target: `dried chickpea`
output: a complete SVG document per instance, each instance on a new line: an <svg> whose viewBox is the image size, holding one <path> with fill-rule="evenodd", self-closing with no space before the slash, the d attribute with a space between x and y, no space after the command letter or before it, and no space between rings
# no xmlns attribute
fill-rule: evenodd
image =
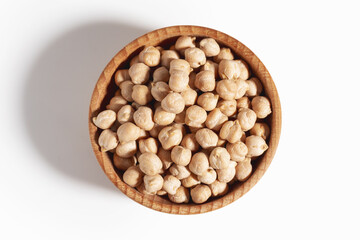
<svg viewBox="0 0 360 240"><path fill-rule="evenodd" d="M149 153L154 153L156 154L158 150L158 143L155 138L150 137L150 138L145 139L141 139L138 141L139 147L140 152L142 153L151 152Z"/></svg>
<svg viewBox="0 0 360 240"><path fill-rule="evenodd" d="M121 144L120 142L116 148L116 154L120 157L125 158L129 158L135 155L137 151L137 148L136 141L130 141L122 143Z"/></svg>
<svg viewBox="0 0 360 240"><path fill-rule="evenodd" d="M168 150L175 146L179 145L182 139L183 134L181 129L173 126L169 126L162 129L159 133L158 138L162 146L165 150Z"/></svg>
<svg viewBox="0 0 360 240"><path fill-rule="evenodd" d="M251 103L253 111L254 111L259 119L261 119L266 118L270 113L271 115L271 110L270 101L265 97L261 96L257 96L252 99Z"/></svg>
<svg viewBox="0 0 360 240"><path fill-rule="evenodd" d="M177 92L181 92L186 90L188 86L189 80L189 75L187 72L179 70L173 70L171 73L169 80L169 86L172 91Z"/></svg>
<svg viewBox="0 0 360 240"><path fill-rule="evenodd" d="M238 114L237 118L240 124L243 131L247 131L251 129L254 125L256 121L256 114L253 110L246 108L242 109L239 110Z"/></svg>
<svg viewBox="0 0 360 240"><path fill-rule="evenodd" d="M221 112L225 115L229 117L234 115L236 113L237 109L237 104L236 100L222 100L217 104L217 108L219 108Z"/></svg>
<svg viewBox="0 0 360 240"><path fill-rule="evenodd" d="M188 177L181 180L182 185L187 188L191 188L201 183L198 179L196 175L192 173L190 173L192 174Z"/></svg>
<svg viewBox="0 0 360 240"><path fill-rule="evenodd" d="M181 186L181 184L180 180L172 175L168 175L164 177L163 190L164 190L169 194L173 195L176 194L177 189Z"/></svg>
<svg viewBox="0 0 360 240"><path fill-rule="evenodd" d="M105 110L101 112L98 115L92 119L94 124L99 128L102 129L107 129L111 127L112 125L116 120L116 114L114 111L110 110Z"/></svg>
<svg viewBox="0 0 360 240"><path fill-rule="evenodd" d="M147 104L153 99L149 87L145 85L134 85L133 88L132 95L131 95L133 100L137 103L141 105L145 105Z"/></svg>
<svg viewBox="0 0 360 240"><path fill-rule="evenodd" d="M135 124L139 127L147 131L151 130L154 126L153 117L153 113L151 108L141 106L143 107L139 107L134 113L133 116Z"/></svg>
<svg viewBox="0 0 360 240"><path fill-rule="evenodd" d="M191 106L195 104L197 99L197 95L198 96L196 91L188 86L187 86L186 90L185 90L181 92L181 96L182 96L185 102L185 106Z"/></svg>
<svg viewBox="0 0 360 240"><path fill-rule="evenodd" d="M248 149L247 157L256 157L262 155L268 148L268 146L263 138L259 136L252 135L248 137L247 136L245 143Z"/></svg>
<svg viewBox="0 0 360 240"><path fill-rule="evenodd" d="M202 91L205 92L213 91L215 88L216 83L215 80L214 74L212 71L208 70L206 70L199 72L196 76L195 83L194 83L196 87L197 88Z"/></svg>
<svg viewBox="0 0 360 240"><path fill-rule="evenodd" d="M240 72L240 65L237 61L233 60L227 60L223 59L225 60L221 60L219 64L219 70L218 68L220 78L225 79L230 79L230 80L239 78L241 73Z"/></svg>
<svg viewBox="0 0 360 240"><path fill-rule="evenodd" d="M110 102L106 107L106 109L116 111L114 112L118 112L121 107L127 104L126 98L125 100L122 96L118 95L120 96L115 96L112 98L111 98Z"/></svg>
<svg viewBox="0 0 360 240"><path fill-rule="evenodd" d="M139 61L145 64L150 67L153 67L158 65L159 63L160 65L160 51L156 48L152 46L147 46L149 47L145 47L139 54Z"/></svg>
<svg viewBox="0 0 360 240"><path fill-rule="evenodd" d="M216 91L219 95L219 96L225 100L234 100L237 93L237 85L235 81L233 80L225 79L220 81L219 81L216 86Z"/></svg>
<svg viewBox="0 0 360 240"><path fill-rule="evenodd" d="M179 51L182 54L184 54L184 51L189 48L195 47L195 43L196 37L184 36L182 36L178 38L175 44L175 49Z"/></svg>
<svg viewBox="0 0 360 240"><path fill-rule="evenodd" d="M192 105L194 106L190 106L186 111L185 120L186 125L193 127L202 127L207 118L207 114L205 110L202 108L196 105Z"/></svg>
<svg viewBox="0 0 360 240"><path fill-rule="evenodd" d="M170 62L170 66L169 71L170 75L175 71L183 71L189 74L192 70L189 63L186 60L182 59L175 59Z"/></svg>
<svg viewBox="0 0 360 240"><path fill-rule="evenodd" d="M241 97L241 98L237 100L237 107L238 109L245 108L250 108L250 101L248 97Z"/></svg>
<svg viewBox="0 0 360 240"><path fill-rule="evenodd" d="M171 92L161 101L161 105L164 110L173 113L178 114L184 110L185 106L185 102L181 95L180 94L175 92Z"/></svg>
<svg viewBox="0 0 360 240"><path fill-rule="evenodd" d="M119 86L121 82L128 80L130 80L130 75L129 77L128 69L119 69L121 70L117 70L115 74L115 83L118 87Z"/></svg>
<svg viewBox="0 0 360 240"><path fill-rule="evenodd" d="M252 97L255 96L259 95L262 91L263 89L261 82L255 77L253 77L246 81L248 85L248 90L246 92L246 96Z"/></svg>
<svg viewBox="0 0 360 240"><path fill-rule="evenodd" d="M189 86L190 88L195 89L196 87L195 88L196 73L194 72L190 72L189 77Z"/></svg>
<svg viewBox="0 0 360 240"><path fill-rule="evenodd" d="M133 57L130 61L130 67L134 65L135 64L140 62L139 59L139 55L137 55Z"/></svg>
<svg viewBox="0 0 360 240"><path fill-rule="evenodd" d="M159 82L152 83L151 94L154 98L155 100L160 102L169 94L171 90L168 84L164 82L159 81Z"/></svg>
<svg viewBox="0 0 360 240"><path fill-rule="evenodd" d="M198 97L197 104L200 106L205 110L207 111L211 111L216 108L218 102L219 96L219 95L208 92L202 94Z"/></svg>
<svg viewBox="0 0 360 240"><path fill-rule="evenodd" d="M140 134L140 128L134 124L130 122L126 122L119 127L117 131L118 138L120 143L132 141L134 141L138 139Z"/></svg>
<svg viewBox="0 0 360 240"><path fill-rule="evenodd" d="M195 47L191 47L191 48L186 49L184 53L185 55L185 60L189 63L192 68L197 68L206 63L206 57L204 52L200 49Z"/></svg>
<svg viewBox="0 0 360 240"><path fill-rule="evenodd" d="M199 204L203 203L207 201L211 195L211 191L209 187L207 185L203 185L201 184L199 185L198 185L194 188L190 190L190 194L192 199L194 202Z"/></svg>
<svg viewBox="0 0 360 240"><path fill-rule="evenodd" d="M113 161L116 168L120 170L125 171L129 168L136 165L137 161L136 157L134 156L133 156L129 158L124 158L120 157L116 154L114 154L113 157Z"/></svg>
<svg viewBox="0 0 360 240"><path fill-rule="evenodd" d="M185 148L181 146L175 146L171 151L171 158L174 163L178 165L185 166L187 166L189 163L191 159L191 150Z"/></svg>
<svg viewBox="0 0 360 240"><path fill-rule="evenodd" d="M230 143L234 143L240 141L241 138L243 134L243 132L240 125L238 121L237 120L235 121L228 121L223 124L219 134L219 137L226 140Z"/></svg>
<svg viewBox="0 0 360 240"><path fill-rule="evenodd" d="M236 79L234 80L237 86L237 90L236 92L235 99L239 99L244 96L249 87L246 81L241 79Z"/></svg>
<svg viewBox="0 0 360 240"><path fill-rule="evenodd" d="M178 53L176 51L172 50L165 50L161 52L161 64L162 66L167 68L168 70L170 67L170 62L175 59L179 59L180 58Z"/></svg>
<svg viewBox="0 0 360 240"><path fill-rule="evenodd" d="M194 152L198 151L200 146L196 140L194 132L189 134L185 135L182 140L181 145L182 146Z"/></svg>
<svg viewBox="0 0 360 240"><path fill-rule="evenodd" d="M235 176L236 172L235 166L236 168L237 163L233 161L230 161L228 167L223 169L218 169L216 170L218 178L219 181L222 182L226 183L230 182Z"/></svg>
<svg viewBox="0 0 360 240"><path fill-rule="evenodd" d="M170 125L169 126L180 129L183 137L187 132L184 124L180 123L173 123Z"/></svg>
<svg viewBox="0 0 360 240"><path fill-rule="evenodd" d="M146 175L145 175L143 179L144 183L145 190L150 193L152 194L156 194L157 192L158 191L162 189L164 180L163 179L161 175L157 174L152 176Z"/></svg>
<svg viewBox="0 0 360 240"><path fill-rule="evenodd" d="M256 135L261 137L265 140L267 139L270 134L270 130L269 126L265 123L255 123L254 127L251 129L250 130L250 134L252 135Z"/></svg>
<svg viewBox="0 0 360 240"><path fill-rule="evenodd" d="M211 167L210 166L207 170L200 175L198 175L198 180L202 183L206 184L210 184L214 182L217 178L217 174L215 170Z"/></svg>
<svg viewBox="0 0 360 240"><path fill-rule="evenodd" d="M224 195L228 192L228 188L229 189L227 184L223 182L221 182L217 180L216 180L208 186L210 187L212 194L212 196L217 197L215 196L220 196Z"/></svg>
<svg viewBox="0 0 360 240"><path fill-rule="evenodd" d="M231 160L238 162L243 161L245 158L248 152L247 146L242 142L240 141L235 143L230 143L226 145L226 148L228 152L230 155Z"/></svg>
<svg viewBox="0 0 360 240"><path fill-rule="evenodd" d="M212 57L218 55L220 52L220 47L218 43L212 38L205 38L201 40L199 44L201 50L203 50L207 58L208 57Z"/></svg>
<svg viewBox="0 0 360 240"><path fill-rule="evenodd" d="M161 147L160 147L157 154L161 161L162 161L163 165L163 169L165 170L169 169L173 162L172 163L171 156L171 151L166 150Z"/></svg>
<svg viewBox="0 0 360 240"><path fill-rule="evenodd" d="M224 169L228 167L230 162L230 155L226 149L222 147L217 147L213 149L210 154L209 159L210 166L215 169Z"/></svg>
<svg viewBox="0 0 360 240"><path fill-rule="evenodd" d="M228 48L221 48L219 53L218 55L214 57L214 61L217 63L219 63L223 60L233 60L234 58L234 57L230 49Z"/></svg>
<svg viewBox="0 0 360 240"><path fill-rule="evenodd" d="M108 129L106 129L102 131L98 139L98 143L101 148L101 151L104 152L111 150L116 148L118 144L118 141L116 133Z"/></svg>
<svg viewBox="0 0 360 240"><path fill-rule="evenodd" d="M123 124L127 122L133 122L133 117L134 109L130 106L132 105L123 105L125 106L121 107L117 114L117 119L119 123Z"/></svg>
<svg viewBox="0 0 360 240"><path fill-rule="evenodd" d="M247 158L243 161L238 163L235 169L236 170L236 174L235 175L237 180L242 181L244 181L248 179L249 178L252 171L251 158Z"/></svg>
<svg viewBox="0 0 360 240"><path fill-rule="evenodd" d="M187 109L185 107L184 111L183 111L178 114L176 114L174 121L175 123L184 124L185 124L185 120L186 112Z"/></svg>
<svg viewBox="0 0 360 240"><path fill-rule="evenodd" d="M169 168L169 172L174 176L180 180L184 179L190 176L190 172L187 168L187 167L175 164L174 164Z"/></svg>
<svg viewBox="0 0 360 240"><path fill-rule="evenodd" d="M131 102L133 101L132 97L132 93L134 84L132 81L128 80L121 82L119 88L120 86L121 92L121 94L123 98L127 101Z"/></svg>
<svg viewBox="0 0 360 240"><path fill-rule="evenodd" d="M218 135L210 129L204 128L199 130L195 133L195 138L202 148L206 149L211 147L215 147L217 143L218 139Z"/></svg>
<svg viewBox="0 0 360 240"><path fill-rule="evenodd" d="M156 108L154 116L154 121L156 124L165 126L171 124L174 120L176 116L176 114L175 113L171 113L166 111L160 106Z"/></svg>
<svg viewBox="0 0 360 240"><path fill-rule="evenodd" d="M147 175L151 175L150 176L158 174L161 172L163 165L162 167L162 162L159 157L156 154L148 152L140 155L138 159L140 170Z"/></svg>
<svg viewBox="0 0 360 240"><path fill-rule="evenodd" d="M123 177L123 181L127 184L132 187L136 187L138 186L142 183L143 175L144 175L141 170L140 170L138 166L131 166L124 172Z"/></svg>
<svg viewBox="0 0 360 240"><path fill-rule="evenodd" d="M227 121L228 119L228 117L224 114L221 112L219 108L216 108L210 112L207 117L205 124L208 128L213 130L215 131L219 131L221 128L223 123Z"/></svg>
<svg viewBox="0 0 360 240"><path fill-rule="evenodd" d="M200 71L202 71L209 70L213 72L214 74L215 79L217 79L219 77L218 72L218 64L210 60L207 60L205 64L202 67L201 65Z"/></svg>
<svg viewBox="0 0 360 240"><path fill-rule="evenodd" d="M168 70L167 68L163 66L164 67L160 67L156 69L153 73L153 83L159 82L163 82L167 83L169 80L170 75Z"/></svg>
<svg viewBox="0 0 360 240"><path fill-rule="evenodd" d="M134 84L142 84L146 83L149 79L150 73L150 68L146 65L143 63L137 63L135 64L129 68L129 74L131 79Z"/></svg>
<svg viewBox="0 0 360 240"><path fill-rule="evenodd" d="M189 189L188 191L188 189L183 187L184 186L180 186L176 191L177 192L173 195L169 194L168 196L171 201L177 203L188 203L190 199Z"/></svg>

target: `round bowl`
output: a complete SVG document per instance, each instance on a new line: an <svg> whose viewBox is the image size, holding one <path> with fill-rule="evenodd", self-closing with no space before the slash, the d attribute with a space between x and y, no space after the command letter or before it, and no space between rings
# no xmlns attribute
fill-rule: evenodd
<svg viewBox="0 0 360 240"><path fill-rule="evenodd" d="M134 40L117 53L109 62L101 74L96 84L91 98L88 118L90 138L93 150L100 165L105 173L115 186L131 199L149 208L166 213L179 214L194 214L203 213L215 210L225 206L233 202L238 199L251 189L262 177L269 166L274 156L279 141L281 129L281 109L279 97L274 83L268 71L264 65L254 53L243 44L234 38L226 34L216 30L204 27L196 26L172 26L156 30L148 33ZM104 110L106 105L114 94L117 88L114 82L114 74L117 69L128 67L129 61L127 61L140 52L145 46L152 45L169 46L175 43L177 37L182 35L191 35L201 37L209 37L213 38L221 44L231 49L233 53L247 62L251 69L252 75L257 77L263 85L265 95L270 99L272 107L272 113L267 119L271 132L268 142L269 149L264 154L253 162L253 171L250 177L244 182L237 182L230 186L229 192L224 196L215 198L202 204L178 204L171 202L167 199L159 196L142 194L122 181L122 173L114 168L112 161L111 153L107 153L101 152L97 142L100 131L90 120L102 110Z"/></svg>

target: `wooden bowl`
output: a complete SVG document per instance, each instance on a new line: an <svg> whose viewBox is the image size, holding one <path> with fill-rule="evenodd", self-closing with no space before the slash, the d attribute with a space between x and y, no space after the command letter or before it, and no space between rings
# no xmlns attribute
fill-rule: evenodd
<svg viewBox="0 0 360 240"><path fill-rule="evenodd" d="M108 177L115 185L119 189L130 198L139 203L145 206L161 212L177 214L194 214L203 213L218 209L227 205L238 199L251 189L259 180L264 174L273 159L279 140L281 128L281 108L278 94L274 83L268 71L258 57L242 43L230 36L217 30L196 26L171 26L150 32L134 40L126 46L112 58L101 74L92 94L89 111L89 120L88 118L90 138L93 150L100 165ZM111 153L105 153L100 151L97 141L100 131L92 122L92 117L97 115L102 110L104 110L110 99L114 94L117 88L114 82L114 74L116 70L120 68L129 67L129 59L137 54L147 45L159 45L168 47L175 43L176 38L182 35L191 35L201 37L211 37L218 41L219 43L232 49L233 53L247 62L251 69L253 75L259 78L263 85L265 94L270 99L272 107L272 113L268 118L268 123L271 129L271 134L268 142L269 148L260 158L253 162L253 172L249 179L243 183L237 182L231 185L228 193L221 197L215 198L203 204L178 204L171 202L165 198L157 196L145 195L124 183L121 178L122 173L116 170L113 165L112 160Z"/></svg>

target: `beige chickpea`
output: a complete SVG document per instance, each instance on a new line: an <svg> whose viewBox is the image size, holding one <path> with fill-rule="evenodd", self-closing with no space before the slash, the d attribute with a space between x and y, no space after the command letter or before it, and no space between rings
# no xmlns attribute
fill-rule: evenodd
<svg viewBox="0 0 360 240"><path fill-rule="evenodd" d="M147 107L140 107L134 112L133 116L135 124L139 127L147 131L150 131L154 126L153 117L153 113L151 108Z"/></svg>
<svg viewBox="0 0 360 240"><path fill-rule="evenodd" d="M177 189L181 186L181 183L179 179L172 175L166 175L164 178L163 186L163 190L164 190L169 194L173 195L176 194Z"/></svg>
<svg viewBox="0 0 360 240"><path fill-rule="evenodd" d="M202 108L196 105L192 105L194 106L190 106L186 111L185 120L186 125L193 127L202 127L207 118L207 114L205 110Z"/></svg>
<svg viewBox="0 0 360 240"><path fill-rule="evenodd" d="M141 139L138 141L139 147L140 152L142 153L151 152L149 153L154 153L156 154L158 150L158 143L156 139L151 137L146 139Z"/></svg>
<svg viewBox="0 0 360 240"><path fill-rule="evenodd" d="M241 181L245 181L246 180L250 177L252 170L251 158L247 158L243 161L238 163L235 169L236 170L236 174L235 175L237 180Z"/></svg>
<svg viewBox="0 0 360 240"><path fill-rule="evenodd" d="M240 74L238 78L242 80L247 80L250 76L250 71L248 66L246 62L242 60L234 60L238 63L238 67L240 70Z"/></svg>
<svg viewBox="0 0 360 240"><path fill-rule="evenodd" d="M104 152L111 150L116 148L118 144L118 139L116 133L108 129L106 129L102 131L98 139L98 143L101 148L101 151Z"/></svg>
<svg viewBox="0 0 360 240"><path fill-rule="evenodd" d="M112 125L116 120L116 114L114 111L110 110L105 110L101 112L98 115L92 119L94 124L99 128L102 129L107 129L111 127Z"/></svg>
<svg viewBox="0 0 360 240"><path fill-rule="evenodd" d="M175 59L179 59L180 58L178 53L176 51L172 50L165 50L161 52L161 65L166 68L169 69L170 67L170 62Z"/></svg>
<svg viewBox="0 0 360 240"><path fill-rule="evenodd" d="M237 99L237 108L239 109L246 108L250 108L250 101L248 97L242 97L239 99Z"/></svg>
<svg viewBox="0 0 360 240"><path fill-rule="evenodd" d="M173 123L170 125L169 126L180 129L183 137L187 132L184 124L180 123Z"/></svg>
<svg viewBox="0 0 360 240"><path fill-rule="evenodd" d="M253 128L257 118L256 114L253 110L246 108L242 109L241 108L239 112L237 118L240 124L243 131L247 131Z"/></svg>
<svg viewBox="0 0 360 240"><path fill-rule="evenodd" d="M196 75L196 72L190 72L189 77L189 87L193 89L197 88L195 86Z"/></svg>
<svg viewBox="0 0 360 240"><path fill-rule="evenodd" d="M201 183L198 179L196 175L192 173L190 173L192 174L188 177L181 180L182 185L187 188L191 188Z"/></svg>
<svg viewBox="0 0 360 240"><path fill-rule="evenodd" d="M216 87L216 91L219 95L219 96L225 100L234 100L237 92L237 85L235 81L233 80L225 79L220 81L218 81Z"/></svg>
<svg viewBox="0 0 360 240"><path fill-rule="evenodd" d="M125 158L129 158L135 155L137 150L137 148L136 141L130 141L122 143L121 144L120 142L116 148L116 154L120 157Z"/></svg>
<svg viewBox="0 0 360 240"><path fill-rule="evenodd" d="M168 150L175 146L179 145L182 139L183 134L181 129L173 126L169 126L162 129L159 133L158 138L162 146L165 150Z"/></svg>
<svg viewBox="0 0 360 240"><path fill-rule="evenodd" d="M209 159L210 166L215 169L224 169L228 167L230 162L230 155L226 149L222 147L217 147L213 149L210 154Z"/></svg>
<svg viewBox="0 0 360 240"><path fill-rule="evenodd" d="M119 127L117 131L118 138L120 143L126 142L133 141L138 139L140 134L140 128L134 124L130 122L126 122Z"/></svg>
<svg viewBox="0 0 360 240"><path fill-rule="evenodd" d="M201 40L199 44L201 50L203 50L207 58L208 57L213 57L219 54L220 52L220 47L218 43L212 38L205 38Z"/></svg>
<svg viewBox="0 0 360 240"><path fill-rule="evenodd" d="M254 127L251 129L250 130L250 134L252 135L256 135L261 137L265 140L267 139L270 134L270 130L269 126L265 123L255 123Z"/></svg>
<svg viewBox="0 0 360 240"><path fill-rule="evenodd" d="M145 194L152 195L156 195L153 193L149 193L151 192L146 191L144 182L141 183L141 184L136 187L136 188L140 193Z"/></svg>
<svg viewBox="0 0 360 240"><path fill-rule="evenodd" d="M182 186L180 186L177 190L175 194L173 195L169 194L169 196L168 196L171 201L177 203L188 203L190 199L190 197L189 190L186 188Z"/></svg>
<svg viewBox="0 0 360 240"><path fill-rule="evenodd" d="M241 141L234 143L230 143L226 145L226 148L228 152L230 155L231 160L238 162L243 161L248 153L248 151L247 146L242 142Z"/></svg>
<svg viewBox="0 0 360 240"><path fill-rule="evenodd" d="M144 174L142 172L139 168L138 166L131 166L124 172L123 177L123 181L131 187L135 187L139 186L142 182Z"/></svg>
<svg viewBox="0 0 360 240"><path fill-rule="evenodd" d="M205 202L209 199L211 195L211 191L209 187L207 185L203 185L201 184L199 185L198 185L194 188L190 190L190 194L192 199L194 203L200 204Z"/></svg>
<svg viewBox="0 0 360 240"><path fill-rule="evenodd" d="M128 80L127 81L121 82L119 88L120 86L121 92L121 94L123 98L127 101L131 102L133 101L132 96L133 89L134 83L132 81Z"/></svg>
<svg viewBox="0 0 360 240"><path fill-rule="evenodd" d="M184 179L190 176L191 172L189 171L187 167L175 164L174 164L169 168L169 172L174 176L180 180Z"/></svg>
<svg viewBox="0 0 360 240"><path fill-rule="evenodd" d="M237 104L236 100L222 100L217 104L217 108L219 108L221 112L225 115L229 117L234 115L235 113L236 115L237 108Z"/></svg>
<svg viewBox="0 0 360 240"><path fill-rule="evenodd" d="M175 123L184 124L185 124L185 120L186 112L187 109L185 108L183 111L178 114L176 114L174 121Z"/></svg>
<svg viewBox="0 0 360 240"><path fill-rule="evenodd" d="M186 90L188 86L189 80L189 75L187 72L179 70L173 70L170 76L169 81L169 86L172 91L177 92L181 92Z"/></svg>
<svg viewBox="0 0 360 240"><path fill-rule="evenodd" d="M184 110L185 106L185 102L183 98L180 94L175 92L171 92L161 101L161 105L162 107L165 111L173 113L178 114Z"/></svg>
<svg viewBox="0 0 360 240"><path fill-rule="evenodd" d="M135 156L133 156L129 158L124 158L120 157L116 154L114 154L113 157L113 161L116 168L120 170L125 171L132 166L135 166L137 162L137 160Z"/></svg>
<svg viewBox="0 0 360 240"><path fill-rule="evenodd" d="M115 96L111 98L110 102L106 107L106 109L116 111L114 112L118 112L120 108L127 104L127 100L120 95L116 96Z"/></svg>
<svg viewBox="0 0 360 240"><path fill-rule="evenodd" d="M219 131L221 128L223 123L227 121L228 119L228 117L224 114L221 112L219 108L216 108L210 112L207 117L205 124L208 128L213 130L215 131Z"/></svg>
<svg viewBox="0 0 360 240"><path fill-rule="evenodd" d="M168 84L164 82L159 81L151 84L152 85L151 90L151 94L155 100L160 102L169 94L171 90Z"/></svg>
<svg viewBox="0 0 360 240"><path fill-rule="evenodd" d="M158 65L159 63L160 65L160 51L156 48L152 46L147 46L149 47L145 47L139 54L139 61L145 64L150 67L153 67Z"/></svg>
<svg viewBox="0 0 360 240"><path fill-rule="evenodd" d="M197 100L197 104L203 108L203 109L207 111L211 111L216 108L218 102L219 96L219 95L208 92L207 92L200 95Z"/></svg>
<svg viewBox="0 0 360 240"><path fill-rule="evenodd" d="M219 137L226 140L230 143L234 143L240 141L243 134L243 132L240 125L238 120L234 121L228 121L223 124L219 134Z"/></svg>
<svg viewBox="0 0 360 240"><path fill-rule="evenodd" d="M159 133L165 126L157 125L159 124L154 124L154 126L149 132L150 136L156 138L157 138Z"/></svg>
<svg viewBox="0 0 360 240"><path fill-rule="evenodd" d="M140 62L139 59L139 55L135 55L130 61L130 67L134 65L135 64Z"/></svg>
<svg viewBox="0 0 360 240"><path fill-rule="evenodd" d="M182 59L175 59L170 62L170 66L169 71L170 75L175 71L182 71L187 73L188 75L192 70L189 63L186 60Z"/></svg>
<svg viewBox="0 0 360 240"><path fill-rule="evenodd" d="M181 96L182 96L185 102L185 106L191 106L195 104L197 99L197 95L198 96L196 91L188 86L187 86L186 90L185 90L181 92Z"/></svg>
<svg viewBox="0 0 360 240"><path fill-rule="evenodd" d="M219 63L219 67L218 69L220 78L224 79L228 79L232 80L240 78L241 74L242 74L240 65L242 64L236 60L228 60L224 59Z"/></svg>
<svg viewBox="0 0 360 240"><path fill-rule="evenodd" d="M133 117L134 109L130 106L132 105L123 105L125 106L121 107L117 114L117 119L119 123L123 124L127 122L133 122Z"/></svg>
<svg viewBox="0 0 360 240"><path fill-rule="evenodd" d="M165 126L171 124L174 120L176 116L176 114L175 113L171 113L166 111L160 106L156 108L154 116L154 121L156 124Z"/></svg>
<svg viewBox="0 0 360 240"><path fill-rule="evenodd" d="M228 187L227 183L218 181L219 180L216 180L208 186L210 187L212 194L212 196L216 197L217 196L221 196L225 195L228 191L229 187Z"/></svg>
<svg viewBox="0 0 360 240"><path fill-rule="evenodd" d="M246 81L241 79L236 79L234 80L237 86L237 90L236 92L235 99L239 99L244 96L249 87Z"/></svg>
<svg viewBox="0 0 360 240"><path fill-rule="evenodd" d="M253 77L246 81L248 85L248 90L246 92L246 96L252 97L255 96L260 95L263 89L263 87L259 79L255 77Z"/></svg>
<svg viewBox="0 0 360 240"><path fill-rule="evenodd" d="M199 130L195 133L195 138L202 148L206 149L217 146L216 145L218 140L218 135L210 129L204 128Z"/></svg>
<svg viewBox="0 0 360 240"><path fill-rule="evenodd" d="M157 68L153 73L153 83L159 82L163 82L167 83L169 80L170 75L168 69L165 67L164 66Z"/></svg>
<svg viewBox="0 0 360 240"><path fill-rule="evenodd" d="M230 49L228 48L221 48L219 53L218 55L214 57L214 61L217 63L219 63L223 60L233 60L234 58L234 57Z"/></svg>
<svg viewBox="0 0 360 240"><path fill-rule="evenodd" d="M189 63L192 68L197 68L206 63L206 58L205 54L201 49L194 47L193 47L185 50L184 55L185 53L185 60Z"/></svg>
<svg viewBox="0 0 360 240"><path fill-rule="evenodd" d="M223 169L218 169L216 170L218 178L218 179L220 182L229 183L235 177L236 171L235 167L237 166L237 163L233 161L230 161L228 167Z"/></svg>
<svg viewBox="0 0 360 240"><path fill-rule="evenodd" d="M147 104L153 99L149 87L145 85L134 85L133 88L132 95L132 99L137 103L141 105L145 105Z"/></svg>
<svg viewBox="0 0 360 240"><path fill-rule="evenodd" d="M195 84L196 88L197 88L202 91L205 92L213 91L215 88L216 83L215 80L214 74L212 71L208 70L205 70L200 72L196 75Z"/></svg>
<svg viewBox="0 0 360 240"><path fill-rule="evenodd" d="M252 136L247 137L245 143L248 149L247 157L256 157L262 155L268 148L268 146L263 138L259 136L254 135L250 135Z"/></svg>
<svg viewBox="0 0 360 240"><path fill-rule="evenodd" d="M117 70L115 74L115 83L118 87L119 86L121 82L128 80L130 80L130 76L129 75L128 69L119 69L121 70Z"/></svg>
<svg viewBox="0 0 360 240"><path fill-rule="evenodd" d="M189 134L185 135L182 140L181 145L182 146L194 152L198 151L200 146L196 140L194 132Z"/></svg>
<svg viewBox="0 0 360 240"><path fill-rule="evenodd" d="M261 96L257 96L252 99L251 103L253 111L254 111L259 119L262 119L267 117L272 112L271 110L270 101L265 97Z"/></svg>
<svg viewBox="0 0 360 240"><path fill-rule="evenodd" d="M148 175L152 176L160 173L162 169L162 162L159 157L155 154L153 153L147 152L142 154L141 154L138 159L140 170L141 168L141 171L147 175Z"/></svg>
<svg viewBox="0 0 360 240"><path fill-rule="evenodd" d="M202 67L201 65L200 71L202 71L209 70L213 72L214 74L215 79L217 79L219 77L218 72L218 64L210 60L207 60L205 64Z"/></svg>
<svg viewBox="0 0 360 240"><path fill-rule="evenodd" d="M195 43L196 37L186 36L182 36L178 38L175 44L175 49L179 51L182 54L184 54L184 51L189 48L195 47Z"/></svg>
<svg viewBox="0 0 360 240"><path fill-rule="evenodd" d="M200 175L198 175L198 180L202 183L206 184L210 184L214 182L217 178L217 174L215 170L211 167L210 166L207 170Z"/></svg>
<svg viewBox="0 0 360 240"><path fill-rule="evenodd" d="M143 179L144 183L145 190L150 193L152 194L156 194L157 192L158 191L162 189L164 180L163 179L161 175L157 174L152 176L146 175L145 175Z"/></svg>
<svg viewBox="0 0 360 240"><path fill-rule="evenodd" d="M169 169L173 162L172 163L171 156L171 151L166 150L161 147L160 147L157 154L161 161L162 161L163 165L163 169L165 170Z"/></svg>
<svg viewBox="0 0 360 240"><path fill-rule="evenodd" d="M149 79L150 73L150 68L146 65L143 63L137 63L135 64L129 68L129 74L131 79L134 84L142 84L146 83Z"/></svg>
<svg viewBox="0 0 360 240"><path fill-rule="evenodd" d="M181 146L175 146L171 151L171 158L172 160L175 164L183 166L187 166L189 163L191 159L191 154L192 156L191 150L185 148Z"/></svg>

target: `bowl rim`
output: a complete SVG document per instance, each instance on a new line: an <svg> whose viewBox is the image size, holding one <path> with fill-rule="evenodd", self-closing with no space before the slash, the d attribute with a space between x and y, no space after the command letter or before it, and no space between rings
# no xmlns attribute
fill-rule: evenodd
<svg viewBox="0 0 360 240"><path fill-rule="evenodd" d="M91 145L98 162L107 176L113 183L120 190L131 199L147 207L164 213L181 214L195 214L209 212L223 207L233 202L238 199L250 190L259 181L266 171L273 159L279 142L281 130L281 108L279 96L276 87L270 74L259 58L248 48L238 40L220 31L206 27L190 25L176 25L157 29L147 33L135 39L119 51L110 61L106 66L100 76L94 88L91 98L89 109L88 123ZM122 181L113 166L112 161L107 153L101 152L97 143L98 132L96 127L92 122L92 117L100 110L100 106L106 94L106 90L111 80L113 75L118 68L120 64L127 60L132 53L141 47L146 46L149 41L156 41L160 42L166 39L183 35L189 35L203 37L211 37L230 48L247 63L254 74L262 83L267 97L269 98L272 106L272 112L270 128L271 132L269 140L269 148L261 158L257 167L248 179L233 190L223 196L202 204L176 204L156 196L142 194Z"/></svg>

